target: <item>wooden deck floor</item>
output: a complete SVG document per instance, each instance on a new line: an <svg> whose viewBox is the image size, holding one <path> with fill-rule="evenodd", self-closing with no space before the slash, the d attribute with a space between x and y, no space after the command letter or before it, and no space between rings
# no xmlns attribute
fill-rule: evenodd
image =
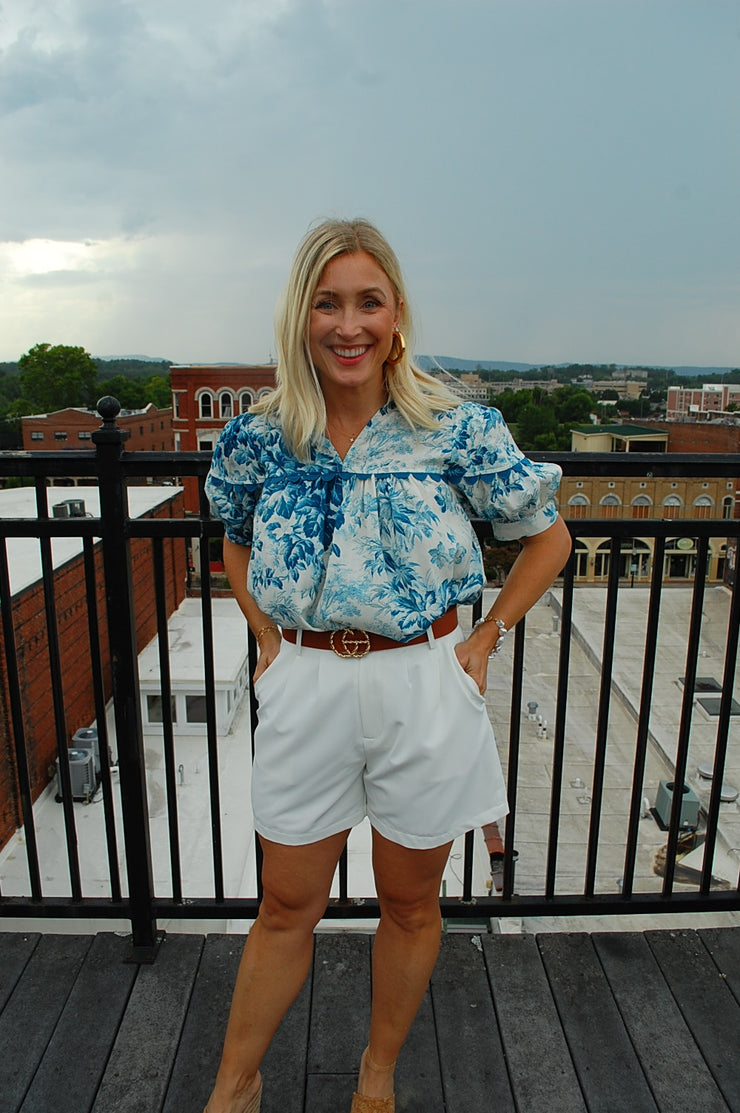
<svg viewBox="0 0 740 1113"><path fill-rule="evenodd" d="M740 928L633 933L445 936L434 978L400 1061L397 1076L397 1109L406 1113L740 1113ZM0 938L0 1111L15 1113L202 1113L215 1069L242 940L239 936L166 935L153 966L124 963L127 940L110 933L87 936L1 933ZM316 937L313 973L278 1034L265 1063L264 1113L348 1113L357 1063L364 1044L369 1011L371 936L320 932Z"/></svg>

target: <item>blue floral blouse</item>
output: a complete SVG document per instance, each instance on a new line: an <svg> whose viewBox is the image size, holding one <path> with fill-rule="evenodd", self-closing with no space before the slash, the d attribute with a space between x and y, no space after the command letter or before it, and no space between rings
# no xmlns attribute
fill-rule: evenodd
<svg viewBox="0 0 740 1113"><path fill-rule="evenodd" d="M405 641L419 634L455 604L473 603L485 583L481 551L470 521L470 515L490 520L496 537L506 541L546 530L557 518L554 498L562 474L558 465L530 462L516 446L499 411L470 402L438 414L436 430L413 430L391 402L377 412L341 460L328 438L316 445L310 462L301 462L287 449L274 418L244 413L225 426L215 449L206 488L214 515L222 520L229 540L252 548L247 587L263 611L281 626L319 630L352 626Z"/></svg>

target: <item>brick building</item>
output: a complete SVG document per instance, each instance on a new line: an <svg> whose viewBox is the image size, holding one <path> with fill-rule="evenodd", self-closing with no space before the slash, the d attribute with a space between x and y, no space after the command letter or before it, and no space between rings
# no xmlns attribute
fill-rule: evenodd
<svg viewBox="0 0 740 1113"><path fill-rule="evenodd" d="M54 769L56 754L56 732L49 667L49 640L38 541L31 538L9 538L7 542L17 662L23 705L22 712L33 800L48 786ZM96 607L100 630L99 644L91 647L88 630L88 610L81 538L56 538L53 543L54 581L54 608L61 663L65 726L69 738L79 728L88 726L95 718L94 695L90 683L92 653L99 653L106 698L110 696L110 666L100 545L95 546ZM12 733L6 658L0 629L0 846L23 823L19 801L16 759ZM156 617L150 541L136 538L130 543L138 645L141 650L156 634ZM131 517L174 518L183 517L183 490L146 486L128 490ZM167 615L171 614L184 599L186 579L186 551L183 539L164 539L164 550ZM35 517L34 491L30 487L0 492L0 514L4 517ZM99 514L98 488L78 488L76 494L83 498L88 512ZM50 511L63 497L62 490L49 494Z"/></svg>
<svg viewBox="0 0 740 1113"><path fill-rule="evenodd" d="M668 420L692 418L696 420L705 420L710 417L726 412L729 405L740 406L740 384L732 383L712 383L696 388L686 388L678 386L669 386L667 394L666 416Z"/></svg>
<svg viewBox="0 0 740 1113"><path fill-rule="evenodd" d="M639 521L647 519L674 520L736 517L737 478L697 477L674 479L607 476L563 477L559 494L561 515L570 519L631 519L635 521L635 536L630 544L622 546L620 575L634 582L648 582L651 574L654 540L639 536ZM700 432L707 426L652 422L643 425L595 425L572 430L572 451L577 452L738 452L738 442L728 448L726 438ZM604 582L608 576L610 560L610 539L605 536L580 538L576 546L576 578L582 582ZM685 536L677 524L676 537L667 539L663 573L665 581L684 581L693 579L696 563L696 539ZM728 556L727 538L710 538L707 577L711 583L725 580ZM695 430L695 437L673 432L679 430Z"/></svg>
<svg viewBox="0 0 740 1113"><path fill-rule="evenodd" d="M101 418L97 413L81 408L72 407L51 413L31 415L22 418L23 447L25 451L55 451L91 447L92 433L101 426ZM150 403L144 409L135 411L122 411L117 418L118 426L129 433L125 446L126 451L173 451L172 408L160 409Z"/></svg>
<svg viewBox="0 0 740 1113"><path fill-rule="evenodd" d="M245 411L258 399L275 388L275 364L261 365L182 365L170 367L170 379L173 398L172 423L175 451L212 451L222 428L233 417ZM198 512L197 482L193 479L184 478L186 512Z"/></svg>

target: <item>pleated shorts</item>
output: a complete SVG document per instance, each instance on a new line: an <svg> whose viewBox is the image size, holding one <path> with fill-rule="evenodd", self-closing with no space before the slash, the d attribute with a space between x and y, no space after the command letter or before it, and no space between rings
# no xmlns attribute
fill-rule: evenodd
<svg viewBox="0 0 740 1113"><path fill-rule="evenodd" d="M407 848L427 849L443 845L468 830L502 818L508 811L504 780L485 700L460 664L453 647L465 637L459 628L448 635L412 646L375 651L360 659L338 657L333 651L283 641L279 655L254 685L259 705L252 784L252 801L255 830L267 839L286 845L305 845L359 824L367 816L380 835Z"/></svg>

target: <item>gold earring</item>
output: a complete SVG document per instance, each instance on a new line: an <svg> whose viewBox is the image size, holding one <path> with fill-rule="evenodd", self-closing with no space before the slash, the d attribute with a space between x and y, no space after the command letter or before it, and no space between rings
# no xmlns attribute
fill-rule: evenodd
<svg viewBox="0 0 740 1113"><path fill-rule="evenodd" d="M393 333L393 342L389 353L385 362L393 366L399 363L405 354L406 348L406 343L403 335L397 328Z"/></svg>

